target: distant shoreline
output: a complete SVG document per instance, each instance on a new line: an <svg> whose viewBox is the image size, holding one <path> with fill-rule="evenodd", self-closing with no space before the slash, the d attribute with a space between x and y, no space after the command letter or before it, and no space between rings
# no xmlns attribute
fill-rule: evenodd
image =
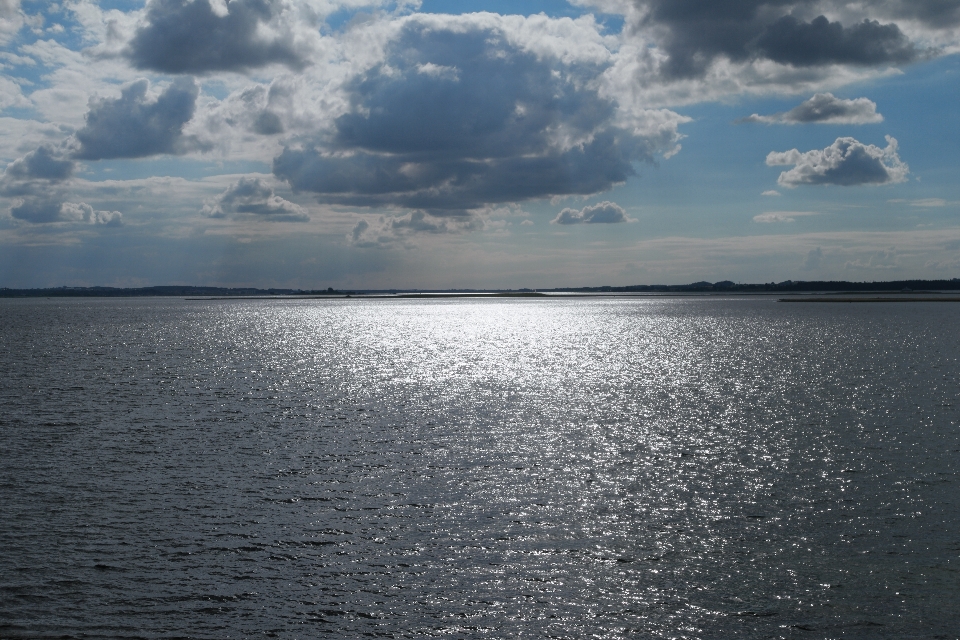
<svg viewBox="0 0 960 640"><path fill-rule="evenodd" d="M341 298L349 296L402 298L497 297L563 297L590 294L594 295L735 294L805 294L803 301L815 301L808 294L830 295L894 294L912 299L916 296L952 292L960 293L960 277L949 280L916 280L869 282L827 281L789 281L754 284L723 281L712 283L704 281L681 285L646 285L579 287L562 287L547 289L438 289L434 290L400 289L337 290L330 287L323 289L306 289L188 286L171 285L130 288L111 287L0 288L0 298L59 297L176 297L199 298ZM840 301L832 298L828 301Z"/></svg>

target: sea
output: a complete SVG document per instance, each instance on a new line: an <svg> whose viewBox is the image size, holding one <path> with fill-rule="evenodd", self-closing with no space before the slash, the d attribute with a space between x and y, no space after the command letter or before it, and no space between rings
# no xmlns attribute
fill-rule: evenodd
<svg viewBox="0 0 960 640"><path fill-rule="evenodd" d="M960 303L784 304L769 296L726 297L193 300L166 298L0 300L0 638L686 638L889 639L960 638Z"/></svg>

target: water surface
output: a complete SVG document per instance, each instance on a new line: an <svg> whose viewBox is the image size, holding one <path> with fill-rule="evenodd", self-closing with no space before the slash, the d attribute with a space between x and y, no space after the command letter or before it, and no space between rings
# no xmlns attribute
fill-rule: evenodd
<svg viewBox="0 0 960 640"><path fill-rule="evenodd" d="M956 304L784 305L767 298L647 298L643 299L189 301L168 299L0 300L0 636L189 638L311 637L956 638L960 627L960 413L960 336Z"/></svg>

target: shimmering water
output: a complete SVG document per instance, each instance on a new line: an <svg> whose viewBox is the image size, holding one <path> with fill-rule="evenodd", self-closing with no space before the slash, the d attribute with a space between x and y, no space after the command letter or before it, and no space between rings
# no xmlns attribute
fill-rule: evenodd
<svg viewBox="0 0 960 640"><path fill-rule="evenodd" d="M960 340L958 304L784 305L769 299L360 301L1 300L0 309L0 637L312 637L953 638L960 636Z"/></svg>

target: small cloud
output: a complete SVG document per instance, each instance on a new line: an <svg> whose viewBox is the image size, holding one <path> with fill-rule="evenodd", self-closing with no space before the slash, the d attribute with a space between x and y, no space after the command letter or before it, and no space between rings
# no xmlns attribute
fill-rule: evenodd
<svg viewBox="0 0 960 640"><path fill-rule="evenodd" d="M833 144L822 150L814 150L802 153L795 149L784 152L770 152L765 163L770 166L795 165L793 169L781 173L777 183L790 189L800 185L830 184L846 186L891 184L905 181L910 168L898 157L898 145L895 138L886 135L888 146L882 149L874 145L866 145L850 137L837 138Z"/></svg>
<svg viewBox="0 0 960 640"><path fill-rule="evenodd" d="M521 227L522 226L533 226L534 224L533 220L526 219L520 222Z"/></svg>
<svg viewBox="0 0 960 640"><path fill-rule="evenodd" d="M368 230L370 226L368 222L364 220L360 220L354 227L349 237L353 243L357 243L360 239L363 234Z"/></svg>
<svg viewBox="0 0 960 640"><path fill-rule="evenodd" d="M837 98L830 93L818 93L791 110L767 116L754 114L736 122L755 122L769 124L807 124L811 123L857 125L881 123L884 117L876 111L876 103L864 97L851 100Z"/></svg>
<svg viewBox="0 0 960 640"><path fill-rule="evenodd" d="M301 206L275 195L273 188L259 178L242 178L218 196L205 202L202 212L209 217L218 218L251 216L266 220L304 222L310 220Z"/></svg>
<svg viewBox="0 0 960 640"><path fill-rule="evenodd" d="M605 201L597 204L585 207L579 211L571 208L565 208L550 222L554 224L569 225L576 224L605 224L631 222L635 221L627 216L625 210L617 204L609 201Z"/></svg>
<svg viewBox="0 0 960 640"><path fill-rule="evenodd" d="M114 211L94 210L92 206L83 202L77 203L66 202L61 205L60 213L61 219L69 221L84 222L90 224L110 226L120 226L123 224L122 219L122 213L118 211Z"/></svg>
<svg viewBox="0 0 960 640"><path fill-rule="evenodd" d="M938 198L928 198L915 200L909 202L910 206L916 207L931 208L945 207L948 204L946 200Z"/></svg>
<svg viewBox="0 0 960 640"><path fill-rule="evenodd" d="M459 81L459 72L458 67L438 65L431 62L418 65L417 69L418 73L435 78L442 79L455 82Z"/></svg>
<svg viewBox="0 0 960 640"><path fill-rule="evenodd" d="M809 251L803 264L801 269L808 270L815 270L820 267L823 257L823 253L821 247L817 247Z"/></svg>
<svg viewBox="0 0 960 640"><path fill-rule="evenodd" d="M819 212L803 211L770 211L754 216L752 220L756 223L790 223L795 222L797 217L803 217L820 215Z"/></svg>
<svg viewBox="0 0 960 640"><path fill-rule="evenodd" d="M855 261L849 261L845 264L845 268L850 269L884 270L891 269L895 269L900 267L899 258L895 247L891 247L885 250L878 251L873 254L866 260L859 259Z"/></svg>
<svg viewBox="0 0 960 640"><path fill-rule="evenodd" d="M768 190L761 193L763 194L760 195L771 197L777 197L781 196L781 193L775 190Z"/></svg>

